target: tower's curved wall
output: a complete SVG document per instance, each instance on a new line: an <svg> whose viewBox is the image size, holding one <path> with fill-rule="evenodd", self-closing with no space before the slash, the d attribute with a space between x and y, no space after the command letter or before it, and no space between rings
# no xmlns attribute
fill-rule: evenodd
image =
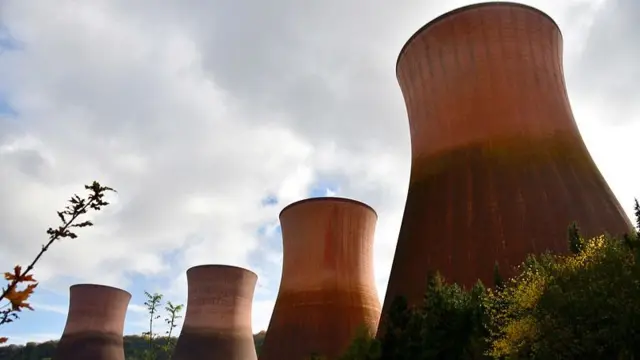
<svg viewBox="0 0 640 360"><path fill-rule="evenodd" d="M81 359L104 360L124 360L123 333L125 318L128 305L132 294L120 289L106 286L90 284L78 284L70 287L70 302L67 320L62 337L56 349L54 360L74 360Z"/></svg>
<svg viewBox="0 0 640 360"><path fill-rule="evenodd" d="M587 151L573 117L566 89L562 60L562 36L556 23L544 13L524 5L498 2L478 4L455 10L436 19L418 31L407 43L399 55L397 66L397 77L405 100L410 126L412 162L408 195L384 306L385 310L397 295L404 295L411 305L421 301L428 272L438 270L449 280L470 287L479 279L491 286L494 263L498 262L505 277L513 273L512 267L522 262L528 253L539 253L548 249L558 252L567 252L566 232L570 222L577 221L586 237L608 232L616 235L630 230L631 224Z"/></svg>
<svg viewBox="0 0 640 360"><path fill-rule="evenodd" d="M380 304L375 285L372 262L373 256L373 242L377 216L374 210L365 204L352 200L340 198L313 198L294 203L285 208L280 214L283 242L283 271L278 296L260 355L260 360L304 360L314 353L333 359L344 351L350 343L359 327L363 326L373 334L376 330L380 312Z"/></svg>
<svg viewBox="0 0 640 360"><path fill-rule="evenodd" d="M249 360L257 358L253 338L251 322L253 296L257 280L257 275L249 270L237 267L224 265L203 265L190 268L187 272L188 290L188 299L184 323L172 357L173 360L219 359L230 360Z"/></svg>

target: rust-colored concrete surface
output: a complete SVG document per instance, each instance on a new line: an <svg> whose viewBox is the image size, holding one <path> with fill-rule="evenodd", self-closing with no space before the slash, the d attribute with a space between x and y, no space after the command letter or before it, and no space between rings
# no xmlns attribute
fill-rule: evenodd
<svg viewBox="0 0 640 360"><path fill-rule="evenodd" d="M184 323L172 357L173 360L199 360L203 359L238 360L257 360L253 338L251 322L253 297L257 280L257 275L249 270L233 266L221 265L203 265L190 268L187 272L188 290L188 299Z"/></svg>
<svg viewBox="0 0 640 360"><path fill-rule="evenodd" d="M324 197L302 200L286 207L280 214L283 240L283 270L280 287L275 306L261 351L260 360L297 360L306 359L313 353L324 355L329 359L334 359L343 353L351 342L359 326L364 326L373 334L377 328L380 312L380 304L375 285L372 262L374 234L377 216L374 210L365 204L349 199Z"/></svg>
<svg viewBox="0 0 640 360"><path fill-rule="evenodd" d="M124 360L123 333L125 318L128 305L132 295L124 290L107 286L88 284L78 284L70 287L70 302L67 320L62 337L56 349L54 360Z"/></svg>
<svg viewBox="0 0 640 360"><path fill-rule="evenodd" d="M568 250L566 234L569 223L576 220L587 237L603 233L619 234L629 231L631 224L589 154L574 120L566 89L562 59L562 36L555 22L539 10L519 4L495 2L472 5L443 15L419 30L405 45L398 58L397 77L405 100L410 126L412 161L409 190L384 306L383 313L397 295L404 295L411 304L417 304L422 298L428 272L438 270L449 280L470 287L479 279L491 286L494 263L498 261L504 276L512 275L514 266L520 264L527 254L546 251L564 252Z"/></svg>

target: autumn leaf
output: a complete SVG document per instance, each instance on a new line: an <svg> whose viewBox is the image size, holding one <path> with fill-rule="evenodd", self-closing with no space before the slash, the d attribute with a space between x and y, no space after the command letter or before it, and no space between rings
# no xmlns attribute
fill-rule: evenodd
<svg viewBox="0 0 640 360"><path fill-rule="evenodd" d="M8 340L8 338L4 337L0 337L0 344L6 343Z"/></svg>
<svg viewBox="0 0 640 360"><path fill-rule="evenodd" d="M33 275L29 274L27 275L22 275L19 281L24 282L36 282L36 281L33 277Z"/></svg>
<svg viewBox="0 0 640 360"><path fill-rule="evenodd" d="M22 308L26 308L32 310L34 309L26 302L33 293L38 284L35 284L30 284L23 290L17 290L15 287L9 290L9 292L5 295L6 299L11 302L12 309L19 312Z"/></svg>
<svg viewBox="0 0 640 360"><path fill-rule="evenodd" d="M16 265L14 269L14 273L6 272L4 275L5 279L9 281L19 281L21 273L21 269L22 269L20 265Z"/></svg>
<svg viewBox="0 0 640 360"><path fill-rule="evenodd" d="M6 272L4 275L5 279L9 281L18 282L36 282L36 281L31 274L26 275L21 272L21 266L17 265L14 269L14 273Z"/></svg>

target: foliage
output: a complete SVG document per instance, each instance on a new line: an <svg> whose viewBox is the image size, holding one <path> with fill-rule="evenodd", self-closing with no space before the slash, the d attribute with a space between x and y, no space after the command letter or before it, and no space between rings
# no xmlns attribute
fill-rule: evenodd
<svg viewBox="0 0 640 360"><path fill-rule="evenodd" d="M149 360L156 360L156 347L153 340L157 336L153 330L153 322L161 317L157 313L158 309L161 305L161 302L163 295L157 293L151 294L145 290L145 295L147 299L144 304L147 308L149 315L149 331L143 332L142 336L147 338L148 342L148 347L142 357Z"/></svg>
<svg viewBox="0 0 640 360"><path fill-rule="evenodd" d="M0 346L0 359L15 360L38 360L50 358L54 355L58 341L48 341L41 343L30 342L25 345L10 345ZM126 360L133 360L140 359L137 355L148 348L148 339L139 335L128 335L123 337L125 356ZM156 347L161 348L170 340L165 337L157 337L153 340ZM258 351L262 340L264 339L264 332L254 334L254 341ZM159 351L156 360L169 360L171 356ZM172 338L173 342L177 339Z"/></svg>
<svg viewBox="0 0 640 360"><path fill-rule="evenodd" d="M636 230L620 239L604 235L584 240L576 223L568 227L567 236L570 253L561 255L548 253L529 257L520 265L516 276L505 281L501 278L497 264L494 268L494 289L485 289L480 283L468 291L453 284L446 284L439 275L430 276L423 303L417 307L409 307L404 299L399 297L391 304L380 344L371 338L368 346L380 346L382 360L425 359L632 359L640 357L640 234ZM362 339L356 339L344 359L370 359ZM635 201L636 223L640 229L640 205Z"/></svg>
<svg viewBox="0 0 640 360"><path fill-rule="evenodd" d="M31 273L37 263L43 255L55 241L65 238L76 239L77 235L72 229L93 226L92 222L87 220L79 222L80 218L92 210L97 212L109 204L104 199L105 194L110 191L116 191L110 187L102 186L96 180L90 185L85 185L85 189L90 193L84 198L74 194L65 208L57 213L61 223L56 229L50 228L46 231L49 236L48 241L23 272L21 265L16 265L12 272L6 272L4 276L8 286L2 288L2 292L0 296L0 305L4 299L7 303L0 307L0 325L11 323L19 318L18 313L25 309L33 310L28 301L38 284ZM7 341L7 337L0 337L0 344ZM22 290L19 285L26 285Z"/></svg>
<svg viewBox="0 0 640 360"><path fill-rule="evenodd" d="M572 254L578 254L582 249L583 242L580 236L580 231L578 226L576 222L574 222L569 226L568 233L569 248Z"/></svg>
<svg viewBox="0 0 640 360"><path fill-rule="evenodd" d="M142 333L143 338L147 340L147 345L146 349L138 351L135 355L135 359L146 360L156 360L160 358L170 358L176 342L172 335L173 331L178 325L177 320L183 317L180 314L184 307L183 303L175 305L170 301L166 301L165 308L166 316L164 320L168 327L165 338L160 336L154 331L154 321L160 319L159 311L163 304L162 300L164 296L158 293L150 293L145 290L145 295L147 299L144 304L147 308L149 315L149 330ZM162 341L156 341L159 339L165 339Z"/></svg>
<svg viewBox="0 0 640 360"><path fill-rule="evenodd" d="M373 337L366 327L363 326L358 329L355 337L349 348L347 350L338 360L379 360L382 354L381 343Z"/></svg>
<svg viewBox="0 0 640 360"><path fill-rule="evenodd" d="M257 355L260 355L260 351L264 342L264 340L266 336L266 331L262 330L253 336L256 349Z"/></svg>
<svg viewBox="0 0 640 360"><path fill-rule="evenodd" d="M163 352L167 354L172 354L175 344L173 340L172 335L174 328L177 327L177 320L183 317L178 314L183 310L184 306L183 304L174 305L171 301L167 301L165 308L167 315L164 322L168 325L168 329L166 332L167 338L167 342L162 348Z"/></svg>
<svg viewBox="0 0 640 360"><path fill-rule="evenodd" d="M638 261L639 249L637 235L624 241L606 236L600 236L589 240L579 239L577 253L565 256L547 254L537 257L530 257L524 264L521 273L510 281L503 290L489 293L487 304L491 309L490 328L492 344L490 354L496 357L539 359L579 359L584 358L629 359L640 354L640 269Z"/></svg>
<svg viewBox="0 0 640 360"><path fill-rule="evenodd" d="M480 282L468 292L457 285L446 284L441 276L437 273L428 277L427 288L423 303L420 307L409 308L404 298L398 298L392 305L386 324L386 330L381 340L382 344L381 359L397 360L408 359L483 359L487 345L485 341L486 333L483 323L485 314L483 298L486 289Z"/></svg>

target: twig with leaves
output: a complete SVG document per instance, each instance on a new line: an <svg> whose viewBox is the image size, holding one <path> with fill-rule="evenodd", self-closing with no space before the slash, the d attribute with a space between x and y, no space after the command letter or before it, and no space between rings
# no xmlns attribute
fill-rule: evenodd
<svg viewBox="0 0 640 360"><path fill-rule="evenodd" d="M65 238L75 239L78 235L71 229L93 226L92 221L77 222L80 217L91 210L98 211L110 204L103 199L107 192L116 192L112 188L100 185L96 180L90 185L85 185L85 189L90 191L88 196L84 199L74 193L65 209L57 212L62 224L55 229L49 228L47 232L49 239L32 262L27 267L23 272L20 265L15 266L12 272L7 272L3 275L8 282L7 286L2 288L2 292L0 296L0 302L7 299L8 303L0 307L0 325L12 322L19 318L18 313L23 309L34 310L27 301L34 291L38 284L30 273L43 255L55 241ZM0 343L4 343L9 339L0 336ZM27 284L23 290L18 289L19 284Z"/></svg>
<svg viewBox="0 0 640 360"><path fill-rule="evenodd" d="M155 334L153 331L153 322L161 317L158 314L158 308L162 305L162 301L163 295L156 293L152 294L146 291L145 290L145 295L147 299L144 304L146 306L150 316L149 323L149 332L143 332L143 336L145 336L148 340L148 348L144 355L144 359L155 360L156 358L154 342Z"/></svg>
<svg viewBox="0 0 640 360"><path fill-rule="evenodd" d="M163 347L164 352L169 356L172 354L175 344L173 341L172 336L173 329L178 325L177 323L178 319L183 318L180 314L184 306L183 304L174 305L171 301L167 301L165 309L167 313L167 318L164 319L169 328L166 332L167 336L167 340L165 345Z"/></svg>

